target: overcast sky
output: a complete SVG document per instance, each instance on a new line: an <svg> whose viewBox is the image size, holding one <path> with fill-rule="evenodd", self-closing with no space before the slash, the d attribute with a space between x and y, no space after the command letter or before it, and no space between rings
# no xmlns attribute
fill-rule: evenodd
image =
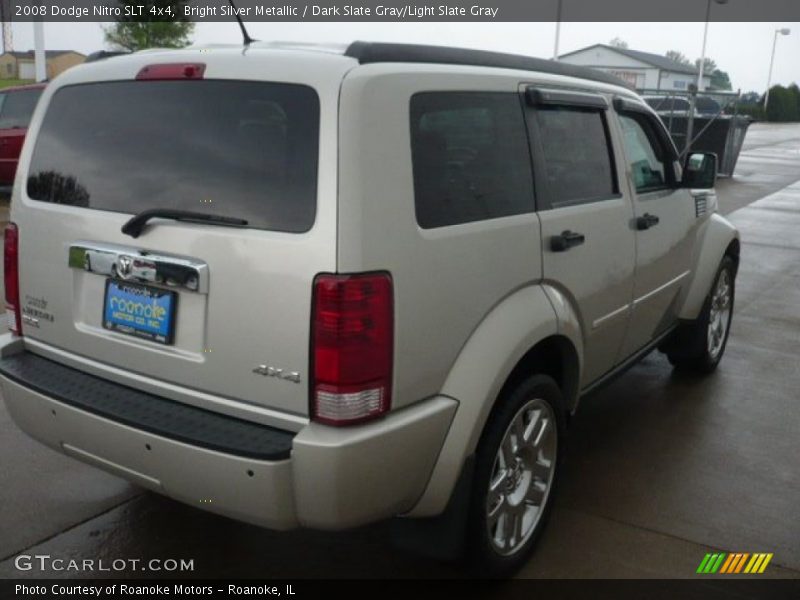
<svg viewBox="0 0 800 600"><path fill-rule="evenodd" d="M385 41L437 44L497 50L548 58L552 57L555 33L555 23L253 23L247 25L252 37L262 40L280 40L318 42L349 42L354 40ZM774 33L777 28L790 27L793 34L779 37L772 82L784 84L800 81L800 23L710 23L707 56L715 59L719 67L730 74L734 89L763 91L765 87ZM694 60L701 55L703 23L570 23L562 23L560 52L564 53L597 43L606 43L619 36L633 49L662 54L671 49L678 50ZM101 23L45 23L45 42L48 49L72 49L85 53L105 48ZM195 44L220 43L238 43L242 39L237 25L233 20L229 23L206 23L197 25L194 36ZM33 47L32 23L14 23L13 28L15 50L27 50Z"/></svg>

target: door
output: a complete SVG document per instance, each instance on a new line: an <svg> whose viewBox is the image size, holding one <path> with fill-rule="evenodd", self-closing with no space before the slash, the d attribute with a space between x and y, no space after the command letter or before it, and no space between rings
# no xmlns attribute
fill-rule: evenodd
<svg viewBox="0 0 800 600"><path fill-rule="evenodd" d="M636 251L636 270L633 307L629 332L624 345L623 354L630 355L645 346L667 330L676 322L679 299L689 283L696 218L695 202L688 190L679 188L677 184L676 165L677 153L658 119L647 111L633 109L617 114L626 157L626 182L634 199Z"/></svg>
<svg viewBox="0 0 800 600"><path fill-rule="evenodd" d="M570 299L579 316L584 336L584 367L581 385L585 387L613 368L618 361L628 322L632 295L635 254L634 232L631 226L633 214L629 199L620 193L614 145L609 129L606 98L600 95L529 89L526 93L528 127L534 155L534 167L543 244L543 274L545 282L557 288Z"/></svg>
<svg viewBox="0 0 800 600"><path fill-rule="evenodd" d="M32 62L19 62L19 78L25 80L35 80L35 64Z"/></svg>

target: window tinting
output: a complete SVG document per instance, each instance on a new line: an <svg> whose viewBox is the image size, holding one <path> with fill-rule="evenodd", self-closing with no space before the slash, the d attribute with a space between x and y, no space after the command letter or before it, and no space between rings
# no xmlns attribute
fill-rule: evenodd
<svg viewBox="0 0 800 600"><path fill-rule="evenodd" d="M65 87L58 91L51 101L34 149L27 185L29 197L39 200L131 214L154 208L183 209L246 219L251 227L299 233L311 228L315 217L319 126L319 102L316 94L309 86L235 81L180 81L112 82Z"/></svg>
<svg viewBox="0 0 800 600"><path fill-rule="evenodd" d="M443 92L415 94L411 100L411 135L416 214L419 225L425 229L526 213L535 211L530 158L519 97L512 93Z"/></svg>
<svg viewBox="0 0 800 600"><path fill-rule="evenodd" d="M662 188L667 184L665 165L659 157L657 150L657 145L653 144L644 127L635 119L628 116L620 115L620 122L622 127L625 150L632 170L634 182L637 192L645 192Z"/></svg>
<svg viewBox="0 0 800 600"><path fill-rule="evenodd" d="M21 128L27 128L39 98L43 90L40 88L12 92L3 93L0 101L0 129Z"/></svg>
<svg viewBox="0 0 800 600"><path fill-rule="evenodd" d="M540 107L536 113L543 158L552 206L556 206L598 200L610 197L618 193L611 159L609 142L603 113L599 111L584 110L564 107Z"/></svg>

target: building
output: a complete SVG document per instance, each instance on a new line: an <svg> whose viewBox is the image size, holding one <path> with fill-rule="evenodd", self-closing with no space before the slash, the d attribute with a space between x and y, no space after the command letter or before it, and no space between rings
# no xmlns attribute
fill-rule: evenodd
<svg viewBox="0 0 800 600"><path fill-rule="evenodd" d="M638 90L687 91L690 84L696 85L698 73L695 67L680 63L660 55L601 44L597 44L560 56L559 60L566 63L591 67L613 74L633 86ZM710 75L703 74L703 90L710 86Z"/></svg>
<svg viewBox="0 0 800 600"><path fill-rule="evenodd" d="M35 80L34 50L23 52L13 51L0 54L0 79L12 79ZM45 54L47 79L51 79L71 67L84 62L86 56L73 50L47 50Z"/></svg>

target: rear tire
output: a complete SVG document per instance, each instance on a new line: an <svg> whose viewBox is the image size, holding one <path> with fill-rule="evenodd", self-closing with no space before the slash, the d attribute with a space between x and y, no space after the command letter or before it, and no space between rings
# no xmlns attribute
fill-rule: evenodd
<svg viewBox="0 0 800 600"><path fill-rule="evenodd" d="M467 530L468 549L470 561L477 574L484 577L508 577L518 570L528 559L550 513L559 461L563 453L565 420L561 391L553 379L546 375L534 375L518 385L503 397L488 423L478 446Z"/></svg>
<svg viewBox="0 0 800 600"><path fill-rule="evenodd" d="M717 367L724 353L729 335L734 306L736 265L731 256L725 256L721 263L710 292L697 319L689 323L681 325L666 345L665 351L671 364L678 369L705 374L713 372Z"/></svg>

